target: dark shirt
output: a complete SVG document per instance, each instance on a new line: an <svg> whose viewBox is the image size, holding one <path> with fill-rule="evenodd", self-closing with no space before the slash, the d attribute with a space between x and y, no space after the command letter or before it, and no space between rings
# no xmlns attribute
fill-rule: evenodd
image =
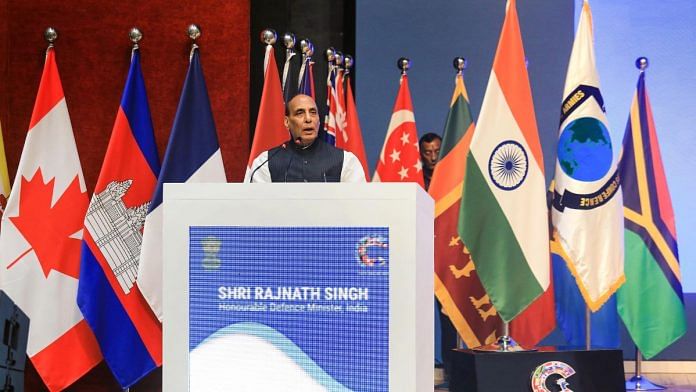
<svg viewBox="0 0 696 392"><path fill-rule="evenodd" d="M425 190L428 191L432 176L434 170L428 169L424 164L423 169L423 174Z"/></svg>
<svg viewBox="0 0 696 392"><path fill-rule="evenodd" d="M276 147L268 151L269 160L268 164L272 182L340 182L344 156L343 151L317 138L311 146L303 147L290 143Z"/></svg>

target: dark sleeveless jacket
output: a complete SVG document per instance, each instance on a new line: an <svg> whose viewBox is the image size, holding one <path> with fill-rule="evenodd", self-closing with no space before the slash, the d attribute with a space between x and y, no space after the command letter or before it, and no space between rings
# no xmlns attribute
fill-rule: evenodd
<svg viewBox="0 0 696 392"><path fill-rule="evenodd" d="M269 160L268 164L272 182L340 182L344 156L343 151L317 138L314 143L305 149L292 143L286 143L287 148L282 145L268 151Z"/></svg>

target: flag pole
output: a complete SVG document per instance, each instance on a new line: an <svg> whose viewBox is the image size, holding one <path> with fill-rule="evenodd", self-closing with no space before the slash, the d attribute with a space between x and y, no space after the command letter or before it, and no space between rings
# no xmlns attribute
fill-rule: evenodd
<svg viewBox="0 0 696 392"><path fill-rule="evenodd" d="M585 346L586 350L590 350L591 348L591 311L588 305L586 304L585 313L585 317L586 339Z"/></svg>
<svg viewBox="0 0 696 392"><path fill-rule="evenodd" d="M296 43L296 38L294 34L290 32L286 32L283 36L283 43L286 50L286 54L282 78L281 88L285 93L286 84L288 77L291 59L296 55L294 48Z"/></svg>
<svg viewBox="0 0 696 392"><path fill-rule="evenodd" d="M630 380L626 381L625 386L627 391L647 391L662 390L666 389L664 386L654 383L650 380L642 376L642 354L637 346L636 347L635 370L634 375ZM649 67L649 60L645 57L639 57L635 62L635 66L639 69L642 74Z"/></svg>
<svg viewBox="0 0 696 392"><path fill-rule="evenodd" d="M330 47L326 49L325 54L327 62L327 79L326 83L327 89L326 103L327 109L330 105L331 85L331 78L335 68L336 51L334 47ZM328 131L329 117L328 109L324 119L324 129Z"/></svg>
<svg viewBox="0 0 696 392"><path fill-rule="evenodd" d="M468 62L466 58L458 56L453 59L453 66L456 71L456 77L461 76L463 77L463 72L468 66ZM457 331L456 336L456 347L460 349L465 348L465 344L460 334Z"/></svg>
<svg viewBox="0 0 696 392"><path fill-rule="evenodd" d="M344 74L343 80L346 85L351 82L350 81L349 79L351 68L353 68L354 62L354 60L352 56L348 54L344 54L343 65L343 76ZM347 92L347 87L344 91L344 94L348 93ZM347 112L347 108L342 108Z"/></svg>
<svg viewBox="0 0 696 392"><path fill-rule="evenodd" d="M664 386L654 383L650 380L642 376L642 354L636 345L636 350L635 369L634 376L629 380L625 382L625 386L627 391L651 391L662 390L666 389Z"/></svg>
<svg viewBox="0 0 696 392"><path fill-rule="evenodd" d="M300 41L300 49L302 53L302 62L300 70L298 77L298 90L301 89L304 73L305 75L305 69L308 67L314 53L314 46L309 38L305 38ZM306 80L305 83L309 83Z"/></svg>
<svg viewBox="0 0 696 392"><path fill-rule="evenodd" d="M537 351L537 350L533 348L529 349L522 346L517 343L510 335L509 326L509 322L503 322L503 334L499 336L496 342L478 347L473 348L474 351L485 352L504 352L509 353L514 352Z"/></svg>

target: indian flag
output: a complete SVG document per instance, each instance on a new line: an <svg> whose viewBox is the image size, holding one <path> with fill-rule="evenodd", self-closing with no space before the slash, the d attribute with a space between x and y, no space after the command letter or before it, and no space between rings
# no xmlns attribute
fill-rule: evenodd
<svg viewBox="0 0 696 392"><path fill-rule="evenodd" d="M525 57L515 4L515 0L509 0L501 35L482 106L476 131L473 136L467 159L466 174L463 189L459 232L470 253L481 281L503 321L509 322L545 291L549 284L549 238L543 158L538 135L531 91L525 64Z"/></svg>

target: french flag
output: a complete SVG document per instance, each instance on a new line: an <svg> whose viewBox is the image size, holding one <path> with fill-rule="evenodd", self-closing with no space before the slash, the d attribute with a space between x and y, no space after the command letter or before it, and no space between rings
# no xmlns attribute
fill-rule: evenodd
<svg viewBox="0 0 696 392"><path fill-rule="evenodd" d="M78 305L96 337L105 360L122 388L128 388L161 364L162 352L162 332L161 325L143 297L136 282L142 239L142 229L160 169L154 134L144 82L140 66L139 53L136 48L132 55L130 69L101 171L84 222L81 262L81 271L77 299Z"/></svg>
<svg viewBox="0 0 696 392"><path fill-rule="evenodd" d="M162 239L163 227L163 183L174 183L227 182L211 107L199 55L198 49L194 47L190 62L163 162L161 171L145 223L143 245L138 271L138 286L158 318L163 321L162 307L163 303L162 282L164 260Z"/></svg>

